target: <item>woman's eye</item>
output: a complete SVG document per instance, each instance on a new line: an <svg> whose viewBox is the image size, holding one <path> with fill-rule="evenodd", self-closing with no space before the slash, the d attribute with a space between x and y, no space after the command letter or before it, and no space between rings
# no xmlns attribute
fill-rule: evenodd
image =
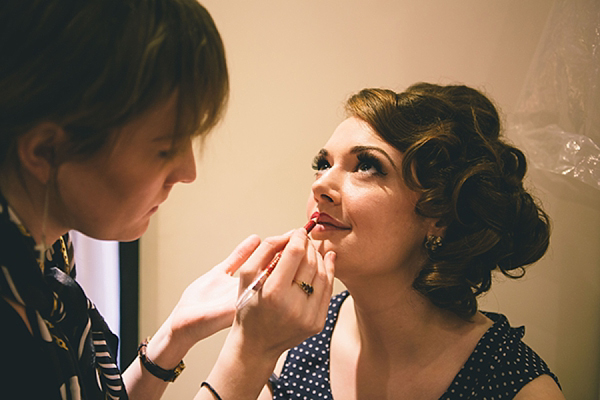
<svg viewBox="0 0 600 400"><path fill-rule="evenodd" d="M387 175L381 162L381 161L374 156L368 153L361 153L357 155L358 163L356 167L356 172L362 172L371 174L376 175Z"/></svg>
<svg viewBox="0 0 600 400"><path fill-rule="evenodd" d="M312 169L318 172L323 170L329 168L330 166L329 162L322 156L318 156L314 158L312 165Z"/></svg>

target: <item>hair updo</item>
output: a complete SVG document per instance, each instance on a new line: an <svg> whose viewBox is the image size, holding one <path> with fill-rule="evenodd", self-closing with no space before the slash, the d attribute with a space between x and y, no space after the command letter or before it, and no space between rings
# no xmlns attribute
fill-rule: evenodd
<svg viewBox="0 0 600 400"><path fill-rule="evenodd" d="M429 261L422 267L412 286L439 307L450 310L467 320L477 312L477 296L489 290L492 282L492 271L497 268L506 276L517 279L525 274L523 267L540 259L548 248L550 232L549 217L522 186L527 164L522 152L502 139L498 112L490 100L480 92L470 87L453 85L443 86L419 82L398 94L390 90L378 89L365 89L352 96L346 103L347 113L366 122L387 142L403 153L402 173L407 186L421 195L416 205L416 214L439 220L438 226L445 227L443 245L432 251L428 249Z"/></svg>

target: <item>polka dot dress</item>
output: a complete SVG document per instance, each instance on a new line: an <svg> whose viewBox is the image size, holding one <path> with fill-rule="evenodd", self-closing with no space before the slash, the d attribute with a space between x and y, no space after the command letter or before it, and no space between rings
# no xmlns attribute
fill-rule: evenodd
<svg viewBox="0 0 600 400"><path fill-rule="evenodd" d="M523 386L540 375L548 374L558 383L556 376L551 373L547 365L534 351L521 341L524 334L524 327L512 328L504 315L493 313L483 313L495 323L483 336L470 357L449 387L446 392L440 399L512 399ZM344 291L331 299L327 321L322 332L310 338L289 352L281 376L271 380L275 399L299 399L308 400L333 399L329 378L329 353L331 337L341 305L348 296L348 292Z"/></svg>

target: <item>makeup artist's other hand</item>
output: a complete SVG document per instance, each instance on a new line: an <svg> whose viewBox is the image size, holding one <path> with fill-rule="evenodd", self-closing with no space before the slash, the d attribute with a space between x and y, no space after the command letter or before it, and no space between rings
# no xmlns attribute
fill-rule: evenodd
<svg viewBox="0 0 600 400"><path fill-rule="evenodd" d="M240 294L269 263L278 251L284 249L280 261L260 291L237 313L232 327L214 367L207 379L218 391L223 399L234 398L240 400L253 400L257 398L275 367L277 360L282 353L323 328L332 291L335 254L329 253L324 260L311 243L304 229L298 229L290 235L268 238L257 248L240 269ZM309 296L292 281L295 279L309 283L314 287L314 292ZM209 398L210 394L205 390L198 393L197 399Z"/></svg>
<svg viewBox="0 0 600 400"><path fill-rule="evenodd" d="M243 342L262 355L273 354L276 358L284 351L296 345L308 337L321 331L324 325L333 286L335 253L329 253L323 258L307 236L305 229L298 229L288 236L268 238L261 244L240 270L240 292L249 285L253 280L269 263L277 251L284 247L279 263L265 283L261 291L243 308L237 314L232 331L233 335L240 334ZM314 292L308 296L293 280L308 282L314 287Z"/></svg>
<svg viewBox="0 0 600 400"><path fill-rule="evenodd" d="M225 260L197 279L185 289L178 303L166 322L170 329L174 340L180 341L190 347L199 341L231 325L233 321L235 312L235 304L238 292L239 278L232 276L248 259L260 244L260 237L253 235L241 242Z"/></svg>

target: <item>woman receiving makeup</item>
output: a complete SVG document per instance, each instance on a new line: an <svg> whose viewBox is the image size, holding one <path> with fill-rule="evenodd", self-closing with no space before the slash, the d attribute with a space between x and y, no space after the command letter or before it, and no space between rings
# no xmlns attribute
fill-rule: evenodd
<svg viewBox="0 0 600 400"><path fill-rule="evenodd" d="M347 119L342 122L313 161L316 174L308 204L308 216L317 211L321 214L311 235L321 252L336 251L336 275L348 290L332 298L327 322L323 331L294 348L282 358L261 398L286 399L294 398L359 400L376 399L563 399L557 380L543 360L521 340L524 328L511 328L505 315L479 311L476 297L490 289L493 270L515 278L523 275L525 266L541 259L549 244L549 218L522 185L527 165L523 153L503 140L497 108L481 92L465 86L440 86L421 82L400 93L379 89L364 89L346 102Z"/></svg>

